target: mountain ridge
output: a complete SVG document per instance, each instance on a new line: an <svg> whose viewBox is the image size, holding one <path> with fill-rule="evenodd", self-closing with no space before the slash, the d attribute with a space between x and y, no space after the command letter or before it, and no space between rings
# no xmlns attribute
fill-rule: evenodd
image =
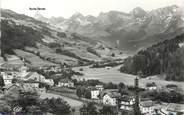
<svg viewBox="0 0 184 115"><path fill-rule="evenodd" d="M78 17L66 19L63 21L54 25L55 26L64 30L66 30L74 32L96 40L104 41L111 44L112 45L116 46L122 50L126 51L135 52L139 50L140 49L145 48L154 44L155 43L162 41L162 37L165 35L170 34L175 34L174 37L180 34L182 34L177 32L178 30L183 32L184 24L183 16L182 12L180 14L179 11L184 11L178 6L174 5L170 6L169 6L152 10L150 11L146 11L139 7L133 9L131 12L127 13L122 12L118 11L110 11L105 13L101 13L96 17L89 15L84 17L81 13ZM148 39L155 39L155 41L151 42L146 42L150 40ZM140 40L141 41L136 43L135 41L139 41ZM119 41L119 44L117 44L117 41ZM146 46L142 46L145 44L147 44ZM89 17L91 17L90 21ZM140 42L144 42L141 44Z"/></svg>

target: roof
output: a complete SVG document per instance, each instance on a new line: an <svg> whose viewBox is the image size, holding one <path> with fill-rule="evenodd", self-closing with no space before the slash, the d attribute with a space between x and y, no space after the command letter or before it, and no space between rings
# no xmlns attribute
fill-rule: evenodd
<svg viewBox="0 0 184 115"><path fill-rule="evenodd" d="M152 83L148 83L147 82L146 87L156 87L157 85L153 82Z"/></svg>
<svg viewBox="0 0 184 115"><path fill-rule="evenodd" d="M35 73L37 72L30 72L23 78L27 78L26 79L30 77Z"/></svg>
<svg viewBox="0 0 184 115"><path fill-rule="evenodd" d="M103 88L103 84L98 84L100 85L95 85L96 88Z"/></svg>
<svg viewBox="0 0 184 115"><path fill-rule="evenodd" d="M148 101L144 101L140 102L140 105L144 107L151 107L155 105L156 104L152 101L150 100Z"/></svg>
<svg viewBox="0 0 184 115"><path fill-rule="evenodd" d="M24 81L24 83L39 83L39 82L32 79L31 79Z"/></svg>
<svg viewBox="0 0 184 115"><path fill-rule="evenodd" d="M68 79L67 79L62 79L58 82L64 83L68 83L72 81Z"/></svg>
<svg viewBox="0 0 184 115"><path fill-rule="evenodd" d="M14 86L19 87L15 84L8 84L3 87L5 89L9 89Z"/></svg>
<svg viewBox="0 0 184 115"><path fill-rule="evenodd" d="M180 104L170 103L167 107L167 111L178 112L184 112L184 104Z"/></svg>
<svg viewBox="0 0 184 115"><path fill-rule="evenodd" d="M117 98L121 97L121 94L117 92L108 92L107 95L108 95L112 98Z"/></svg>
<svg viewBox="0 0 184 115"><path fill-rule="evenodd" d="M133 98L133 97L126 95L125 95L121 97L121 101L123 101L127 102L132 100Z"/></svg>
<svg viewBox="0 0 184 115"><path fill-rule="evenodd" d="M88 86L87 88L90 90L99 90L94 86Z"/></svg>

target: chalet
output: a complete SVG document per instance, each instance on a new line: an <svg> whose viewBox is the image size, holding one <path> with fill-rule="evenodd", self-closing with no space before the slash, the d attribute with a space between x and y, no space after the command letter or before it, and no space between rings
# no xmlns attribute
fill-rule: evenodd
<svg viewBox="0 0 184 115"><path fill-rule="evenodd" d="M29 80L34 80L40 82L45 82L45 77L41 75L36 72L27 72L29 73L25 76L22 76L22 80L26 81Z"/></svg>
<svg viewBox="0 0 184 115"><path fill-rule="evenodd" d="M54 83L53 79L45 79L45 83L49 85L49 86L53 86L54 84Z"/></svg>
<svg viewBox="0 0 184 115"><path fill-rule="evenodd" d="M104 105L117 106L118 102L118 100L121 96L121 94L117 92L110 92L106 93L103 97L103 103Z"/></svg>
<svg viewBox="0 0 184 115"><path fill-rule="evenodd" d="M27 75L28 73L28 68L25 64L24 66L21 66L19 70L20 75L19 75L21 78Z"/></svg>
<svg viewBox="0 0 184 115"><path fill-rule="evenodd" d="M5 85L3 88L3 89L5 96L6 100L9 100L19 98L19 94L20 94L21 87L16 84L7 84L9 85Z"/></svg>
<svg viewBox="0 0 184 115"><path fill-rule="evenodd" d="M165 109L162 109L163 112L168 115L183 115L184 113L184 104L180 104L170 103L170 105L169 103Z"/></svg>
<svg viewBox="0 0 184 115"><path fill-rule="evenodd" d="M127 95L123 95L120 100L120 109L123 110L132 111L133 110L133 106L135 102L135 98Z"/></svg>
<svg viewBox="0 0 184 115"><path fill-rule="evenodd" d="M51 67L49 71L60 72L61 70L61 68L57 66L52 66L54 67Z"/></svg>
<svg viewBox="0 0 184 115"><path fill-rule="evenodd" d="M156 90L157 89L157 85L153 82L151 83L147 83L146 85L146 89L149 90Z"/></svg>
<svg viewBox="0 0 184 115"><path fill-rule="evenodd" d="M184 47L184 42L182 43L180 43L178 44L180 48L183 47Z"/></svg>
<svg viewBox="0 0 184 115"><path fill-rule="evenodd" d="M58 85L56 86L61 87L69 87L70 88L74 87L74 83L70 80L68 79L61 79L58 83Z"/></svg>
<svg viewBox="0 0 184 115"><path fill-rule="evenodd" d="M97 85L94 87L100 91L103 91L104 89L103 85Z"/></svg>
<svg viewBox="0 0 184 115"><path fill-rule="evenodd" d="M154 109L155 103L152 101L143 101L141 102L140 103L140 109L142 114L148 114L148 115L154 112L155 110Z"/></svg>
<svg viewBox="0 0 184 115"><path fill-rule="evenodd" d="M12 84L12 79L15 77L13 72L1 72L1 74L4 80L5 85Z"/></svg>
<svg viewBox="0 0 184 115"><path fill-rule="evenodd" d="M46 92L46 88L43 86L44 87L40 87L40 82L39 82L31 79L26 81L22 81L18 83L17 83L22 89L22 91L29 92L45 93Z"/></svg>
<svg viewBox="0 0 184 115"><path fill-rule="evenodd" d="M90 90L91 95L91 99L99 99L100 93L100 91L96 88L92 86L91 86L86 89Z"/></svg>
<svg viewBox="0 0 184 115"><path fill-rule="evenodd" d="M38 88L37 91L39 94L44 93L46 93L46 88L44 87L40 88Z"/></svg>
<svg viewBox="0 0 184 115"><path fill-rule="evenodd" d="M27 80L29 81L25 81L21 83L18 84L22 87L22 89L25 91L32 91L33 92L38 90L39 88L39 83L33 80Z"/></svg>
<svg viewBox="0 0 184 115"><path fill-rule="evenodd" d="M167 90L172 91L177 91L178 90L178 86L173 84L170 84L166 85Z"/></svg>

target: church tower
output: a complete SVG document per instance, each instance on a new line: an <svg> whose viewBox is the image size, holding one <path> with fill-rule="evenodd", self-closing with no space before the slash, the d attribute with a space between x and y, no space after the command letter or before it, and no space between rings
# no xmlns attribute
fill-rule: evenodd
<svg viewBox="0 0 184 115"><path fill-rule="evenodd" d="M134 83L135 87L134 85L135 91L135 98L134 111L134 115L141 115L140 109L139 106L139 79L136 77L134 81Z"/></svg>

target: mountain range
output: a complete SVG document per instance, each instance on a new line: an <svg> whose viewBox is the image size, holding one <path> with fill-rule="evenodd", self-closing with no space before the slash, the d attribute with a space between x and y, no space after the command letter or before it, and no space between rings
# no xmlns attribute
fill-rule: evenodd
<svg viewBox="0 0 184 115"><path fill-rule="evenodd" d="M34 18L27 16L23 14L19 14L13 11L5 9L1 9L1 29L2 33L1 42L1 61L0 66L2 64L5 66L9 65L12 66L12 63L16 65L17 64L22 64L24 60L28 65L36 67L48 65L54 65L62 63L66 63L66 64L75 66L78 65L82 65L87 64L92 62L101 61L108 59L117 59L122 57L122 53L116 48L110 46L100 41L85 37L85 36L73 32L62 30L56 27L44 22L39 21ZM54 22L59 22L61 21L53 18ZM2 57L3 57L5 61L2 61ZM43 20L45 19L47 18L43 18ZM7 61L7 63L4 62Z"/></svg>
<svg viewBox="0 0 184 115"><path fill-rule="evenodd" d="M106 43L116 47L122 50L134 53L140 50L150 46L154 44L174 37L184 32L184 13L182 8L173 4L172 6L169 6L152 10L150 11L146 11L140 7L134 8L131 12L127 13L122 12L118 11L111 11L104 13L100 13L97 17L89 15L84 17L81 13L76 13L66 20L62 17L55 18L57 17L47 18L44 17L40 14L38 14L34 17L37 19L47 23L63 30L77 33L87 37L94 40L98 40Z"/></svg>

